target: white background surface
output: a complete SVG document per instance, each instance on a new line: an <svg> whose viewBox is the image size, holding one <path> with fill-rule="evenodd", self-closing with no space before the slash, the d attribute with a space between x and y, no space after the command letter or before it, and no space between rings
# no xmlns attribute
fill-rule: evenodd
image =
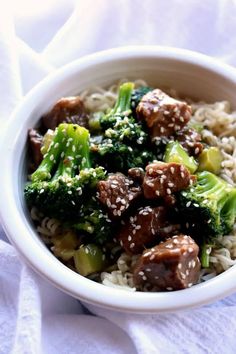
<svg viewBox="0 0 236 354"><path fill-rule="evenodd" d="M236 65L236 2L232 0L183 1L179 0L87 0L83 1L59 0L40 1L35 0L1 1L0 22L0 109L1 131L12 110L26 93L39 81L54 69L82 56L98 50L125 45L143 44L154 44L180 47L195 50L215 57L232 65ZM0 230L0 320L0 354L14 353L44 353L48 354L61 353L138 353L142 354L157 353L235 353L236 343L235 333L236 327L236 295L204 308L176 314L147 316L120 314L92 307L89 308L96 316L89 314L79 302L60 292L37 276L20 261L16 252L6 241L4 233Z"/></svg>

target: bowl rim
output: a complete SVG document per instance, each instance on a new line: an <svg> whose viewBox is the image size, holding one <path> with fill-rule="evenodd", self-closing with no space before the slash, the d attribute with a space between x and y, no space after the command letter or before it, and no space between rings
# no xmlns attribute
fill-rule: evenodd
<svg viewBox="0 0 236 354"><path fill-rule="evenodd" d="M170 59L192 64L216 73L236 84L236 69L228 65L202 54L184 49L170 47L148 46L129 46L125 47L115 48L91 54L70 63L56 70L35 86L15 109L6 125L1 141L1 166L4 173L0 174L1 197L0 202L0 216L2 225L9 239L26 262L31 267L44 278L50 281L53 285L74 297L86 302L102 307L125 312L144 313L171 312L203 305L224 297L236 290L236 282L235 277L236 267L233 267L212 279L188 289L173 292L151 293L116 291L112 288L94 282L74 272L64 265L55 257L48 253L31 237L32 227L20 217L20 211L16 208L11 181L11 167L14 160L14 153L13 149L17 132L20 128L21 123L18 118L30 106L37 102L38 96L43 95L43 88L54 86L68 76L85 68L107 61L132 58L157 58ZM21 238L16 235L20 234Z"/></svg>

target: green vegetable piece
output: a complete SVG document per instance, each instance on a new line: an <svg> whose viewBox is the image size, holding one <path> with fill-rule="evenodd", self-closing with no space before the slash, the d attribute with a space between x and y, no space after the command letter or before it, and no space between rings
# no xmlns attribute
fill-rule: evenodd
<svg viewBox="0 0 236 354"><path fill-rule="evenodd" d="M227 235L233 228L236 215L236 189L231 185L219 177L212 173L207 171L197 173L197 181L190 188L180 192L178 196L178 205L180 214L184 224L187 225L187 230L199 240L203 237L207 243L211 243L214 238L219 235Z"/></svg>
<svg viewBox="0 0 236 354"><path fill-rule="evenodd" d="M75 250L74 257L75 267L79 274L86 276L93 273L98 272L102 270L104 266L104 256L100 248L98 247L94 244L89 244L79 248L76 252Z"/></svg>
<svg viewBox="0 0 236 354"><path fill-rule="evenodd" d="M91 147L92 159L94 166L99 165L104 167L109 172L118 172L116 171L127 173L128 169L134 167L140 167L145 168L146 165L157 158L157 154L151 143L150 137L141 123L136 120L135 116L132 112L131 99L134 88L134 84L131 82L126 82L119 87L117 100L115 106L106 114L101 117L99 121L103 134L102 139L97 141L91 141Z"/></svg>
<svg viewBox="0 0 236 354"><path fill-rule="evenodd" d="M194 173L197 169L198 165L194 158L189 156L187 152L184 149L179 142L175 141L170 141L167 145L164 157L164 161L168 163L171 162L182 164L191 172L189 173Z"/></svg>
<svg viewBox="0 0 236 354"><path fill-rule="evenodd" d="M48 129L46 133L43 137L43 141L41 149L41 153L44 155L48 152L50 145L53 140L55 133L55 131L50 129Z"/></svg>
<svg viewBox="0 0 236 354"><path fill-rule="evenodd" d="M198 171L206 171L204 170L211 172L218 175L221 169L221 163L223 159L222 155L220 151L217 147L210 147L205 149L201 152L201 153L198 158L199 165L198 167Z"/></svg>
<svg viewBox="0 0 236 354"><path fill-rule="evenodd" d="M201 248L201 264L203 268L209 268L209 265L211 249L212 248L211 245L207 244L204 239L204 241Z"/></svg>
<svg viewBox="0 0 236 354"><path fill-rule="evenodd" d="M99 166L94 168L91 168L89 139L90 137L88 130L76 124L72 124L62 123L56 128L54 136L49 148L37 170L31 176L32 182L27 183L24 190L25 199L29 208L36 207L45 215L67 222L78 220L82 206L95 195L97 182L105 179L106 175L104 168Z"/></svg>
<svg viewBox="0 0 236 354"><path fill-rule="evenodd" d="M194 122L190 120L190 122L188 124L189 128L196 130L199 134L203 131L204 127L202 123L198 122Z"/></svg>
<svg viewBox="0 0 236 354"><path fill-rule="evenodd" d="M74 231L70 230L68 230L63 233L52 238L53 248L53 252L55 256L61 258L66 261L67 261L72 258L74 254L74 250L78 247L79 243L79 239Z"/></svg>

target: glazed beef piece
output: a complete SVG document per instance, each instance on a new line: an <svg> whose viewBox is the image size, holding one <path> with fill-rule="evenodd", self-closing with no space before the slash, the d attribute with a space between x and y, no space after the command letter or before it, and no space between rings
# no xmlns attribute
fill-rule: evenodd
<svg viewBox="0 0 236 354"><path fill-rule="evenodd" d="M135 267L134 272L134 281L137 286L148 284L151 287L158 291L171 290L178 290L190 287L198 281L200 268L201 266L198 258L199 248L198 246L190 236L179 234L181 235L176 235L162 243L154 247L143 252L141 257Z"/></svg>
<svg viewBox="0 0 236 354"><path fill-rule="evenodd" d="M150 164L146 167L146 171L145 176L143 182L143 191L145 198L150 199L155 199L161 197L165 198L176 192L186 188L195 181L195 177L190 174L187 168L183 165L175 163L166 163L159 162Z"/></svg>
<svg viewBox="0 0 236 354"><path fill-rule="evenodd" d="M200 134L194 129L185 127L184 129L178 132L177 132L175 137L189 154L191 156L197 156L201 153L203 149L203 145L201 142L202 138Z"/></svg>
<svg viewBox="0 0 236 354"><path fill-rule="evenodd" d="M185 102L180 101L173 98L169 96L159 89L154 90L149 92L145 95L143 97L138 105L136 110L138 119L142 121L145 121L148 128L152 137L152 138L159 137L168 137L173 135L180 130L187 124L190 119L192 111L190 106Z"/></svg>
<svg viewBox="0 0 236 354"><path fill-rule="evenodd" d="M38 167L41 162L43 158L43 156L41 152L41 148L43 139L43 137L39 132L37 129L29 129L28 134L28 138L29 144L30 154L32 157L33 162L34 166L31 168L35 169Z"/></svg>
<svg viewBox="0 0 236 354"><path fill-rule="evenodd" d="M88 115L86 114L84 105L80 97L76 96L77 97L71 97L61 98L53 107L50 112L42 117L42 121L45 128L54 130L60 123L70 123L77 124L86 128L88 127Z"/></svg>
<svg viewBox="0 0 236 354"><path fill-rule="evenodd" d="M145 173L143 169L139 167L134 167L136 168L132 168L128 170L128 174L130 178L136 181L141 184L143 183L143 181Z"/></svg>
<svg viewBox="0 0 236 354"><path fill-rule="evenodd" d="M137 254L142 253L145 247L147 247L160 241L161 239L166 238L176 233L180 226L178 225L171 225L168 219L167 213L166 209L162 206L157 207L153 208L149 206L147 206L138 209L136 214L129 217L129 218L122 227L119 234L117 238L120 242L121 245L128 254Z"/></svg>
<svg viewBox="0 0 236 354"><path fill-rule="evenodd" d="M106 206L108 210L110 217L114 218L118 218L122 216L125 211L142 195L142 191L141 186L135 184L135 183L132 179L127 177L121 173L109 174L107 181L100 181L97 186L98 190L98 195L100 202Z"/></svg>

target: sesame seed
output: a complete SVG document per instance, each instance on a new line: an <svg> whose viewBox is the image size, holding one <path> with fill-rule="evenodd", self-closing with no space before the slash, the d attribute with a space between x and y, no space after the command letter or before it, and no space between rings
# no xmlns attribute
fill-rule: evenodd
<svg viewBox="0 0 236 354"><path fill-rule="evenodd" d="M143 274L142 278L145 282L147 279L148 278L144 275Z"/></svg>
<svg viewBox="0 0 236 354"><path fill-rule="evenodd" d="M168 244L164 247L168 249L169 249L173 248L173 244Z"/></svg>
<svg viewBox="0 0 236 354"><path fill-rule="evenodd" d="M191 201L188 201L186 204L187 209L191 204Z"/></svg>
<svg viewBox="0 0 236 354"><path fill-rule="evenodd" d="M189 282L188 287L190 287L194 284L192 283L190 283Z"/></svg>
<svg viewBox="0 0 236 354"><path fill-rule="evenodd" d="M141 271L137 273L141 276L145 275L144 274L144 273L145 272Z"/></svg>
<svg viewBox="0 0 236 354"><path fill-rule="evenodd" d="M69 189L68 194L72 194L72 190L71 192Z"/></svg>
<svg viewBox="0 0 236 354"><path fill-rule="evenodd" d="M157 190L156 189L155 193L158 197L160 194L161 193Z"/></svg>
<svg viewBox="0 0 236 354"><path fill-rule="evenodd" d="M50 157L50 160L53 161L54 160L54 156L53 153Z"/></svg>
<svg viewBox="0 0 236 354"><path fill-rule="evenodd" d="M174 289L172 287L168 287L167 286L166 290L170 291Z"/></svg>
<svg viewBox="0 0 236 354"><path fill-rule="evenodd" d="M152 254L151 253L150 251L148 252L147 252L142 256L147 257Z"/></svg>
<svg viewBox="0 0 236 354"><path fill-rule="evenodd" d="M154 253L152 256L151 254L150 260L153 260L155 257Z"/></svg>
<svg viewBox="0 0 236 354"><path fill-rule="evenodd" d="M181 269L182 268L182 264L180 262L178 265L178 269Z"/></svg>
<svg viewBox="0 0 236 354"><path fill-rule="evenodd" d="M132 238L129 234L128 239L129 242L130 240L131 242Z"/></svg>
<svg viewBox="0 0 236 354"><path fill-rule="evenodd" d="M168 193L166 194L171 194L171 191L168 187L166 191Z"/></svg>
<svg viewBox="0 0 236 354"><path fill-rule="evenodd" d="M195 250L191 247L190 246L188 250L189 252L190 253L191 253Z"/></svg>
<svg viewBox="0 0 236 354"><path fill-rule="evenodd" d="M154 279L159 279L159 276L155 276Z"/></svg>
<svg viewBox="0 0 236 354"><path fill-rule="evenodd" d="M136 243L131 243L130 246L130 248L134 248L135 244Z"/></svg>
<svg viewBox="0 0 236 354"><path fill-rule="evenodd" d="M197 155L199 152L200 151L198 147L196 148L195 149L195 154Z"/></svg>
<svg viewBox="0 0 236 354"><path fill-rule="evenodd" d="M171 173L174 174L175 170L173 166L170 168Z"/></svg>
<svg viewBox="0 0 236 354"><path fill-rule="evenodd" d="M146 272L151 272L151 270L152 269L148 268L147 267Z"/></svg>
<svg viewBox="0 0 236 354"><path fill-rule="evenodd" d="M120 244L122 247L123 245L123 241L121 239Z"/></svg>

